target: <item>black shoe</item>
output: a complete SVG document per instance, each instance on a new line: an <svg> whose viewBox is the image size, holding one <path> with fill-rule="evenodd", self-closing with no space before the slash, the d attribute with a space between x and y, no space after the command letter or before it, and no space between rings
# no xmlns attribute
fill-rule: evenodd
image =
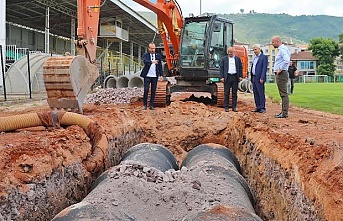
<svg viewBox="0 0 343 221"><path fill-rule="evenodd" d="M150 110L154 110L155 108L152 106L149 107Z"/></svg>
<svg viewBox="0 0 343 221"><path fill-rule="evenodd" d="M225 112L229 112L229 108L225 108Z"/></svg>
<svg viewBox="0 0 343 221"><path fill-rule="evenodd" d="M260 113L265 113L267 111L265 109L261 109L257 112Z"/></svg>
<svg viewBox="0 0 343 221"><path fill-rule="evenodd" d="M231 109L235 112L238 112L237 108L233 108Z"/></svg>
<svg viewBox="0 0 343 221"><path fill-rule="evenodd" d="M147 106L145 104L143 107L143 110L147 110Z"/></svg>
<svg viewBox="0 0 343 221"><path fill-rule="evenodd" d="M286 118L289 116L286 114L281 113L276 115L275 114L275 118Z"/></svg>
<svg viewBox="0 0 343 221"><path fill-rule="evenodd" d="M252 112L259 112L261 110L259 109L255 109L255 110L250 111Z"/></svg>

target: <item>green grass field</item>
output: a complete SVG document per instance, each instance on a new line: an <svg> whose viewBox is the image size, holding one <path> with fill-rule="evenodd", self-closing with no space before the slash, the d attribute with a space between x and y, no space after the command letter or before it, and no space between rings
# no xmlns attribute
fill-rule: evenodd
<svg viewBox="0 0 343 221"><path fill-rule="evenodd" d="M291 105L301 107L303 108L316 110L331 113L343 115L343 83L295 83L294 89L294 93L291 95L289 95ZM266 96L280 103L281 99L278 92L276 83L266 83L265 86Z"/></svg>

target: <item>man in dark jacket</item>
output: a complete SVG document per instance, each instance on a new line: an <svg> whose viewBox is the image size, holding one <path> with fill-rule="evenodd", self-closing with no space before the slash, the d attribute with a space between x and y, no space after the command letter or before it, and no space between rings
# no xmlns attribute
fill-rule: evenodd
<svg viewBox="0 0 343 221"><path fill-rule="evenodd" d="M256 44L252 46L255 56L253 60L250 72L251 74L251 80L253 85L253 89L255 105L255 110L252 111L254 112L264 113L266 112L265 101L265 87L266 75L268 64L268 60L267 56L262 53L259 45Z"/></svg>
<svg viewBox="0 0 343 221"><path fill-rule="evenodd" d="M237 113L237 100L238 82L242 80L243 76L242 67L242 63L240 58L234 55L234 48L230 46L227 50L227 52L228 56L226 56L221 59L220 66L220 81L224 83L224 107L226 112L230 111L229 110L229 106L230 88L232 91L232 110Z"/></svg>
<svg viewBox="0 0 343 221"><path fill-rule="evenodd" d="M296 78L297 69L295 65L294 65L292 61L290 61L290 64L288 70L289 74L289 78L290 88L288 88L288 92L289 94L293 94L294 87L294 83Z"/></svg>
<svg viewBox="0 0 343 221"><path fill-rule="evenodd" d="M148 48L148 52L144 53L143 58L144 67L140 75L140 76L144 78L144 82L143 109L145 110L147 109L148 101L149 88L151 84L150 105L150 109L153 110L154 108L154 103L156 92L158 79L163 80L162 73L162 64L161 60L162 58L161 54L155 52L156 47L154 43L150 43Z"/></svg>

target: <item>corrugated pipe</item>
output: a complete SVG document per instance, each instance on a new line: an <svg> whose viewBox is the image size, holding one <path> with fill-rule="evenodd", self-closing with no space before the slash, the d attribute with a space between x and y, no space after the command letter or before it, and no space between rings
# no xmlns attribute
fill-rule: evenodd
<svg viewBox="0 0 343 221"><path fill-rule="evenodd" d="M240 169L238 161L234 154L230 150L223 146L217 144L213 144L203 144L196 147L189 152L181 165L186 167L191 171L190 175L197 179L204 173L206 174L206 179L213 179L217 178L225 180L225 185L221 184L221 191L230 193L230 203L228 204L216 206L208 210L204 211L184 217L182 221L196 221L219 220L263 221L255 213L253 206L253 198L248 185L242 175L238 172ZM202 187L203 188L207 188L206 186Z"/></svg>
<svg viewBox="0 0 343 221"><path fill-rule="evenodd" d="M106 77L104 81L104 88L115 88L118 86L116 86L118 78L117 77L113 75L110 75Z"/></svg>
<svg viewBox="0 0 343 221"><path fill-rule="evenodd" d="M77 125L81 127L85 132L90 139L92 146L92 152L83 162L87 170L91 172L97 172L105 168L105 160L107 156L108 150L108 143L107 138L102 127L97 123L85 116L75 113L60 111L48 111L50 112L34 113L11 116L3 117L0 118L0 132L6 132L29 127L41 126L50 127L57 127L64 126Z"/></svg>

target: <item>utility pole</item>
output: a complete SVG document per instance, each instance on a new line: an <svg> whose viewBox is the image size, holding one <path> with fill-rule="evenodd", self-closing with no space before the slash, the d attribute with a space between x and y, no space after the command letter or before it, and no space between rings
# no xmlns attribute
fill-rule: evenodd
<svg viewBox="0 0 343 221"><path fill-rule="evenodd" d="M202 4L201 0L200 1L200 16L202 13L202 7L201 9Z"/></svg>

